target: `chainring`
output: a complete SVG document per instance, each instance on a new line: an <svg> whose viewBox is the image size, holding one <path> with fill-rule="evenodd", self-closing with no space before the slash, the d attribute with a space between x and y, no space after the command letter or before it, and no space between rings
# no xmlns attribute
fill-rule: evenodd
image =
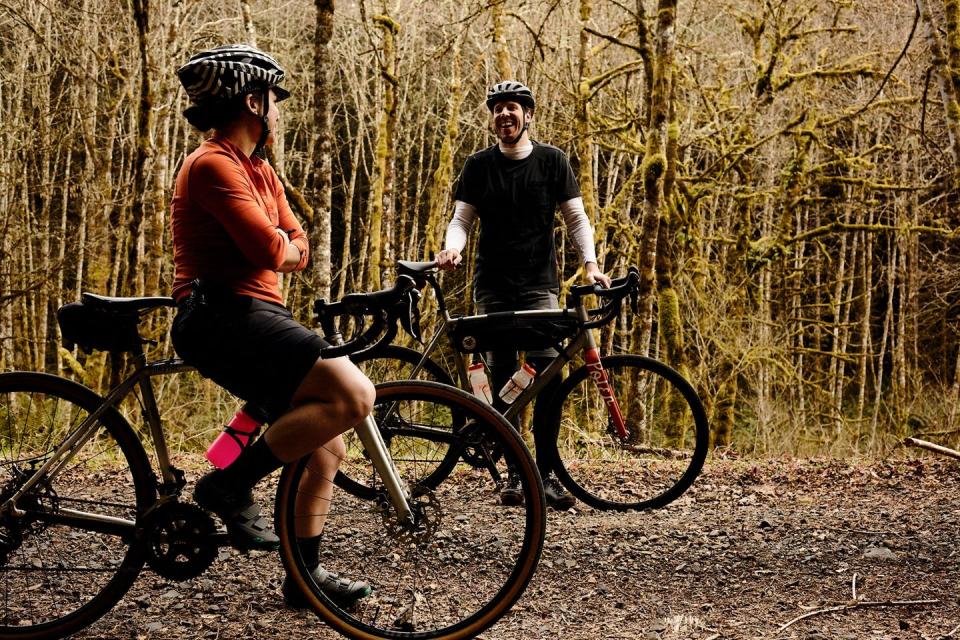
<svg viewBox="0 0 960 640"><path fill-rule="evenodd" d="M198 506L172 501L158 506L144 518L143 531L148 544L147 563L160 576L177 581L182 581L201 575L218 556L218 545L214 538L216 526L212 518Z"/></svg>
<svg viewBox="0 0 960 640"><path fill-rule="evenodd" d="M504 454L500 443L485 437L482 430L477 429L475 425L469 424L461 428L461 434L464 445L460 456L467 464L476 469L487 470L491 464L496 464Z"/></svg>

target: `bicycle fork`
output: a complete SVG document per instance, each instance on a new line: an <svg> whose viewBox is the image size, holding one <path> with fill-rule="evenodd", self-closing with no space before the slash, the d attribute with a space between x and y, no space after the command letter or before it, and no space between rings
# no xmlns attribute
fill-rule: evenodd
<svg viewBox="0 0 960 640"><path fill-rule="evenodd" d="M375 469L380 475L399 520L406 523L413 524L414 518L409 501L409 493L390 455L385 443L373 417L368 415L360 424L355 427L355 432L361 441Z"/></svg>
<svg viewBox="0 0 960 640"><path fill-rule="evenodd" d="M594 341L592 333L588 333L588 345L584 351L585 363L588 372L606 406L611 419L621 440L626 440L629 436L623 416L611 385L601 362L599 351Z"/></svg>

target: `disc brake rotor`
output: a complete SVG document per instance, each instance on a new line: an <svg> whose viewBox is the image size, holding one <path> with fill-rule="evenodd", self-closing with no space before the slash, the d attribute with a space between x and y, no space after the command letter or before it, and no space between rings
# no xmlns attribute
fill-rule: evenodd
<svg viewBox="0 0 960 640"><path fill-rule="evenodd" d="M386 499L379 502L377 508L380 512L387 535L401 545L417 544L432 540L438 529L442 520L442 511L433 491L425 490L415 490L409 502L413 516L413 523L402 522L397 518L392 504Z"/></svg>

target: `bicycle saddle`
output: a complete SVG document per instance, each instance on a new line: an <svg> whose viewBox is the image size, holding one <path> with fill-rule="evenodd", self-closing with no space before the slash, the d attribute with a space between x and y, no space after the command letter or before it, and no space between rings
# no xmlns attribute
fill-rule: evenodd
<svg viewBox="0 0 960 640"><path fill-rule="evenodd" d="M136 312L153 309L166 306L173 307L175 303L172 297L110 297L84 292L82 296L82 301L87 304L109 310L123 313Z"/></svg>
<svg viewBox="0 0 960 640"><path fill-rule="evenodd" d="M437 269L436 261L420 262L397 260L397 271L399 274L413 276L436 273Z"/></svg>

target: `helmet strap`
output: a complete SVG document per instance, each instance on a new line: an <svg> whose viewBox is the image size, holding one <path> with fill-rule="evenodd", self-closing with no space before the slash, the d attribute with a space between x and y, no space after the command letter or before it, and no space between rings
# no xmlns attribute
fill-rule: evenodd
<svg viewBox="0 0 960 640"><path fill-rule="evenodd" d="M513 145L517 144L522 138L524 134L528 129L529 126L527 122L525 121L523 126L518 134L509 144Z"/></svg>
<svg viewBox="0 0 960 640"><path fill-rule="evenodd" d="M527 117L526 107L524 105L523 110L523 125L516 137L510 142L511 146L517 144L521 139L526 131L528 131L529 123Z"/></svg>
<svg viewBox="0 0 960 640"><path fill-rule="evenodd" d="M262 94L262 100L261 104L262 110L261 116L262 128L261 133L253 154L264 160L265 155L264 151L267 140L271 132L269 126L268 116L269 108L269 89L265 89Z"/></svg>

